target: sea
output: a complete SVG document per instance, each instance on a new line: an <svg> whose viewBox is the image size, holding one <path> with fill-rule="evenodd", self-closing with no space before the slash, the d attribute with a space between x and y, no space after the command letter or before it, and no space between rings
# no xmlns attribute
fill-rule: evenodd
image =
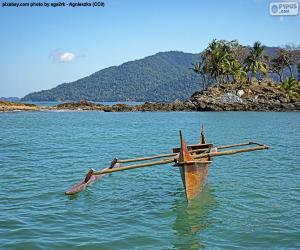
<svg viewBox="0 0 300 250"><path fill-rule="evenodd" d="M168 112L107 113L94 111L70 112L47 111L49 112L24 112L0 113L0 249L146 249L296 249L300 247L300 113L296 112ZM255 141L269 145L270 149L239 154L215 157L210 168L206 185L202 193L189 204L186 199L178 168L170 164L119 172L107 175L90 187L77 195L69 196L63 194L66 190L83 179L89 168L101 169L108 166L114 157L121 159L146 156L172 152L172 148L180 146L179 129L189 144L198 143L202 124L204 124L207 141L217 146L250 141Z"/></svg>

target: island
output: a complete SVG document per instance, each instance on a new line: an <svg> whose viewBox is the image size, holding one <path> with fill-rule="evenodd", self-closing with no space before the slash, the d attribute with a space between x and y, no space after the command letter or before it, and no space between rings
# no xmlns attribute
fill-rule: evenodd
<svg viewBox="0 0 300 250"><path fill-rule="evenodd" d="M0 111L38 111L69 110L84 111L91 110L107 112L182 111L300 111L300 47L272 48L264 46L258 41L251 46L243 46L236 40L228 41L215 39L196 57L195 55L175 52L163 53L134 62L126 63L120 66L106 69L73 83L60 85L53 89L33 93L24 97L21 101L49 101L66 100L66 96L75 102L68 101L53 107L41 107L31 104L0 101ZM143 104L133 106L124 104L106 105L99 104L99 102L108 100L121 101L120 97L133 101L149 100ZM185 86L192 86L194 93L185 90ZM195 87L195 75L198 79L198 87ZM193 72L193 78L189 77L187 72ZM192 67L188 67L190 60L197 60L191 63ZM102 96L107 89L109 96ZM179 70L174 73L174 67ZM137 91L143 89L143 94ZM185 97L188 92L190 97ZM71 93L77 93L73 97Z"/></svg>
<svg viewBox="0 0 300 250"><path fill-rule="evenodd" d="M261 81L263 82L254 81L251 85L231 84L224 84L209 87L205 90L196 92L186 101L175 100L174 102L146 102L143 104L131 106L126 104L115 104L111 106L99 104L83 100L76 102L67 102L51 107L38 106L33 104L2 101L0 101L0 112L23 111L53 111L58 110L81 111L123 112L147 112L160 111L165 112L180 111L184 111L188 112L193 111L300 111L300 100L290 96L290 92L285 90L281 85L273 83L270 81Z"/></svg>

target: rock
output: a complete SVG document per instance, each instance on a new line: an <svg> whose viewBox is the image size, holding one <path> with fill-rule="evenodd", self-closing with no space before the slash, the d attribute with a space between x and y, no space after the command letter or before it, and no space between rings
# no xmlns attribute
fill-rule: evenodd
<svg viewBox="0 0 300 250"><path fill-rule="evenodd" d="M283 97L279 97L279 101L282 103L287 103L289 101L287 99Z"/></svg>
<svg viewBox="0 0 300 250"><path fill-rule="evenodd" d="M193 102L189 101L186 101L184 104L187 109L187 110L196 111L196 106Z"/></svg>
<svg viewBox="0 0 300 250"><path fill-rule="evenodd" d="M287 97L287 93L283 90L279 84L274 84L263 79L259 85L257 81L253 84L248 85L244 84L223 84L218 86L211 86L205 91L198 92L193 95L190 100L194 105L197 111L233 111L237 110L252 111L296 111L300 110L299 99Z"/></svg>
<svg viewBox="0 0 300 250"><path fill-rule="evenodd" d="M218 101L225 104L239 103L243 103L243 100L238 96L231 93L226 93L220 97L217 98Z"/></svg>
<svg viewBox="0 0 300 250"><path fill-rule="evenodd" d="M242 90L238 90L237 93L238 96L241 97L245 94L244 90L240 89Z"/></svg>
<svg viewBox="0 0 300 250"><path fill-rule="evenodd" d="M259 103L261 104L265 104L266 102L266 100L264 99L259 99Z"/></svg>
<svg viewBox="0 0 300 250"><path fill-rule="evenodd" d="M132 111L132 107L126 104L115 104L111 106L112 110L112 111L117 112L128 112Z"/></svg>
<svg viewBox="0 0 300 250"><path fill-rule="evenodd" d="M279 105L280 105L280 101L278 100L276 100L275 99L274 104Z"/></svg>
<svg viewBox="0 0 300 250"><path fill-rule="evenodd" d="M40 111L41 109L42 108L38 106L33 104L18 103L14 102L6 101L1 101L0 99L0 112L4 112L21 111Z"/></svg>
<svg viewBox="0 0 300 250"><path fill-rule="evenodd" d="M201 102L199 106L201 109L201 110L205 110L206 108L206 104L203 102Z"/></svg>
<svg viewBox="0 0 300 250"><path fill-rule="evenodd" d="M251 89L247 89L245 93L246 93L247 96L251 96L253 93L253 92Z"/></svg>

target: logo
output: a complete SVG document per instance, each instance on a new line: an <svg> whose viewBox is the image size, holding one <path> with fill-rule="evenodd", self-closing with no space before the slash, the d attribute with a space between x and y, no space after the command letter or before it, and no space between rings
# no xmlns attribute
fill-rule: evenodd
<svg viewBox="0 0 300 250"><path fill-rule="evenodd" d="M270 15L277 16L291 16L298 15L298 2L293 1L288 1L284 2L271 2L269 6L269 11Z"/></svg>

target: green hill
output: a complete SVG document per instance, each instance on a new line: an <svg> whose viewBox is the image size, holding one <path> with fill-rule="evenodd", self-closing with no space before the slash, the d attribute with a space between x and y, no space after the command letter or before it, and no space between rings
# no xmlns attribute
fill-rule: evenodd
<svg viewBox="0 0 300 250"><path fill-rule="evenodd" d="M189 69L199 59L197 54L185 53L183 52L171 51L169 52L161 52L151 56L138 60L128 62L121 65L111 67L98 71L91 75L73 82L60 84L56 87L49 90L45 90L31 93L22 98L22 101L46 101L67 100L78 101L83 99L91 101L173 101L177 99L188 99L194 92L200 88L200 81L199 76Z"/></svg>

